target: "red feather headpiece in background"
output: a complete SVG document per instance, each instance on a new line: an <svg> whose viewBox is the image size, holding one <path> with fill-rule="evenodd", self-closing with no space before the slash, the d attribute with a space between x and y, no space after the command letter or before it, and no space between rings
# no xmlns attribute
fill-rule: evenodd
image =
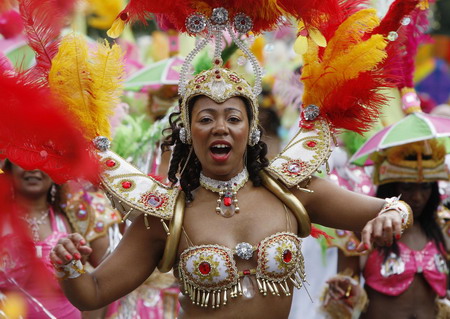
<svg viewBox="0 0 450 319"><path fill-rule="evenodd" d="M38 169L45 171L58 184L63 183L70 179L76 179L82 177L95 181L98 169L97 161L91 156L88 150L91 146L83 137L79 130L79 126L62 113L65 106L53 98L49 90L34 84L25 84L14 78L3 76L0 79L0 98L2 102L0 108L1 119L0 124L0 159L7 158L16 164L27 170Z"/></svg>

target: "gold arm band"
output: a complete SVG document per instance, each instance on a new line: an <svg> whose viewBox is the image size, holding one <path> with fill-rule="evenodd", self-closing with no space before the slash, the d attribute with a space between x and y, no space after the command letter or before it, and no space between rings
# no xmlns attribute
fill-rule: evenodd
<svg viewBox="0 0 450 319"><path fill-rule="evenodd" d="M171 270L175 262L177 254L179 244L182 232L182 228L184 216L185 206L185 196L184 192L180 191L177 199L175 204L173 216L171 220L169 225L169 229L170 233L167 238L164 251L163 256L157 268L162 272L167 272Z"/></svg>
<svg viewBox="0 0 450 319"><path fill-rule="evenodd" d="M262 180L263 185L277 197L292 211L296 218L299 226L298 233L299 237L306 237L310 235L311 231L311 224L309 216L306 211L304 207L298 198L294 195L283 185L279 182L274 179L268 174L265 171L261 170L260 173Z"/></svg>

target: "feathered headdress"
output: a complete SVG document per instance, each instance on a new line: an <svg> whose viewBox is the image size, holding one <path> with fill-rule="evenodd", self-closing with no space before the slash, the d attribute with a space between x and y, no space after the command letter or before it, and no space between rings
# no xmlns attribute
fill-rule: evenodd
<svg viewBox="0 0 450 319"><path fill-rule="evenodd" d="M158 14L163 16L165 20L169 21L176 29L182 32L190 32L185 23L188 16L197 13L207 16L211 16L213 9L223 7L228 11L230 20L234 20L240 14L244 14L250 18L253 22L252 32L257 33L271 30L275 28L277 24L283 21L282 17L285 16L303 20L305 25L314 27L318 27L324 19L325 20L334 15L338 6L338 1L334 0L314 0L306 1L284 0L252 0L248 1L232 0L221 1L213 0L194 1L190 0L155 1L143 0L131 0L124 10L118 15L108 34L110 37L116 37L120 35L126 23L139 20L143 22L153 14Z"/></svg>
<svg viewBox="0 0 450 319"><path fill-rule="evenodd" d="M65 1L63 5L59 0L19 0L19 10L25 26L25 32L28 45L34 50L36 57L36 64L24 74L29 82L33 81L43 86L47 85L47 79L48 73L51 67L51 61L58 51L60 33L66 22L67 15L73 8L76 0Z"/></svg>
<svg viewBox="0 0 450 319"><path fill-rule="evenodd" d="M119 103L122 92L121 84L124 74L124 70L122 58L123 52L117 44L110 46L106 41L102 44L98 44L95 52L89 52L86 40L79 35L69 34L62 39L58 53L52 61L52 65L49 75L49 84L53 93L67 105L67 111L72 114L80 121L85 138L91 140L98 136L110 137L110 130L108 118L115 106Z"/></svg>

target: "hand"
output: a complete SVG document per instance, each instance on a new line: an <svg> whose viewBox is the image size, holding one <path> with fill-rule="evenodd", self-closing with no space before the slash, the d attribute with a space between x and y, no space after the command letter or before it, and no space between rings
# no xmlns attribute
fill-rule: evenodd
<svg viewBox="0 0 450 319"><path fill-rule="evenodd" d="M361 238L361 243L357 246L357 251L361 252L365 250L369 250L372 249L374 243L380 246L388 246L392 245L394 235L397 240L401 238L402 228L402 222L400 214L394 210L384 212L368 222L365 226L362 231Z"/></svg>
<svg viewBox="0 0 450 319"><path fill-rule="evenodd" d="M68 263L73 260L80 260L84 264L89 256L92 252L92 249L88 246L86 241L80 234L76 233L72 233L66 237L59 240L57 244L52 250L50 254L50 259L53 264L58 265L63 265Z"/></svg>
<svg viewBox="0 0 450 319"><path fill-rule="evenodd" d="M326 283L329 285L329 294L331 298L336 299L345 299L349 298L355 294L359 285L357 281L348 276L342 276L338 275L329 279Z"/></svg>

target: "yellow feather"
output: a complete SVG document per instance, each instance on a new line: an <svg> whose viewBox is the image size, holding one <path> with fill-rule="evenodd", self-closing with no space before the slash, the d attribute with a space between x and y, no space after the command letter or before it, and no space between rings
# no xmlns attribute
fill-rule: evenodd
<svg viewBox="0 0 450 319"><path fill-rule="evenodd" d="M386 58L386 54L385 49L387 45L386 39L381 35L374 35L367 39L362 39L364 33L370 31L379 24L379 20L372 9L364 9L354 14L341 24L325 48L321 61L318 54L319 50L317 43L309 39L308 42L308 49L303 58L305 63L302 73L302 78L305 88L305 93L303 99L304 105L315 104L320 106L325 98L331 91L344 82L357 77L360 73L372 70L381 62Z"/></svg>
<svg viewBox="0 0 450 319"><path fill-rule="evenodd" d="M124 0L107 0L109 1L101 0L88 0L87 3L88 5L87 10L88 16L88 24L95 28L106 30L112 25L114 21L117 16L121 11L125 5Z"/></svg>
<svg viewBox="0 0 450 319"><path fill-rule="evenodd" d="M49 75L49 83L51 90L67 104L69 112L73 114L80 121L86 136L95 136L95 130L87 124L93 122L89 109L90 101L90 89L89 70L87 62L88 60L88 47L85 41L79 36L75 34L69 34L62 39L57 55L52 59L52 66Z"/></svg>
<svg viewBox="0 0 450 319"><path fill-rule="evenodd" d="M329 65L333 69L342 74L342 78L347 79L352 79L358 76L359 73L371 70L379 63L385 59L387 55L385 51L387 43L383 36L378 34L352 47L350 51L346 54L335 57Z"/></svg>
<svg viewBox="0 0 450 319"><path fill-rule="evenodd" d="M122 94L122 83L124 76L123 53L119 45L115 44L111 47L105 39L104 44L98 44L97 49L93 54L90 66L91 90L92 94L91 99L91 110L97 126L97 135L110 137L110 127L108 119L116 106L120 101L120 97Z"/></svg>
<svg viewBox="0 0 450 319"><path fill-rule="evenodd" d="M380 21L376 14L376 9L364 9L355 13L349 17L339 26L334 35L327 45L327 49L323 56L323 60L326 61L333 59L339 54L345 53L348 49L360 42L364 33L370 31L378 25Z"/></svg>
<svg viewBox="0 0 450 319"><path fill-rule="evenodd" d="M121 48L117 45L110 47L107 42L97 45L97 50L89 57L87 42L80 35L70 34L63 38L58 53L52 61L52 65L49 76L49 83L52 91L68 105L68 111L78 119L85 137L90 140L99 135L110 137L108 117L119 101L122 91L121 87L124 71Z"/></svg>

